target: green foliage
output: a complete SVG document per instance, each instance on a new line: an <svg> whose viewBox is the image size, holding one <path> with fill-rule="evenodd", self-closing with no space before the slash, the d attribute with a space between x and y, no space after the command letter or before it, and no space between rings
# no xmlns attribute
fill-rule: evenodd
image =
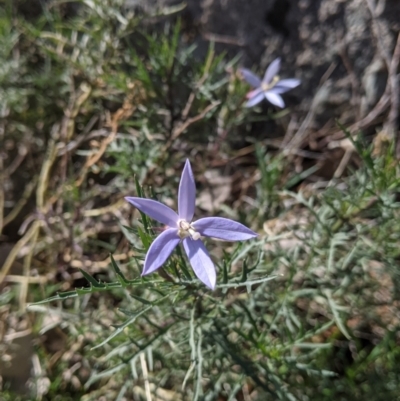
<svg viewBox="0 0 400 401"><path fill-rule="evenodd" d="M371 365L379 364L384 371L391 371L390 381L380 387L383 394L395 394L397 375L394 363L398 360L398 349L391 340L394 331L389 331L376 350L356 335L369 322L360 321L360 328L347 326L353 311L359 311L360 317L372 313L371 292L380 285L372 276L373 263L380 263L383 269L379 274L397 275L392 244L398 243L400 231L396 223L400 209L392 196L385 202L377 202L376 183L366 178L372 173L367 165L345 181L346 192L331 186L317 198L306 199L302 194L284 193L295 200L292 207L303 206L306 221L296 218L293 227L296 244L288 249L284 245L285 235L239 246L235 251L225 252L219 268L221 272L216 292L210 293L193 279L180 252L173 256L164 269L161 280L150 276L139 280L127 281L112 258L112 267L121 280L118 285L134 285L127 297L130 307L119 309L128 319L115 326L116 330L97 345L107 351L103 359L110 366L92 375L87 386L110 377L125 377L131 371L131 386L139 378L140 354L145 352L147 363L152 365L153 379L164 376L174 383L182 383L181 393L192 399L215 399L222 394L234 398L250 380L264 397L277 397L281 399L302 399L308 394L322 400L331 397L362 397L370 388L368 384L359 389L357 382L382 379L380 372L370 370ZM146 217L142 216L144 229L128 229L129 234L139 238L146 250L154 234ZM398 189L398 176L389 168L375 172L378 182L385 181L389 187ZM111 288L109 284L100 283L84 273L91 286L88 293ZM393 347L392 359L382 358L384 347ZM357 357L348 357L346 349L351 346L357 351ZM232 269L241 261L241 279ZM264 275L279 272L275 280ZM381 167L382 160L376 160L373 165ZM64 295L47 300L62 300ZM138 195L145 195L139 185ZM369 221L374 221L375 228L371 228ZM207 376L211 381L203 382Z"/></svg>

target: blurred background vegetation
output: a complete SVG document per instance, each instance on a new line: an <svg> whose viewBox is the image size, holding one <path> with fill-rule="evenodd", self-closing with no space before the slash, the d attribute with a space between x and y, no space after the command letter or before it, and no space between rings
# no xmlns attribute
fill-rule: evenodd
<svg viewBox="0 0 400 401"><path fill-rule="evenodd" d="M0 1L0 400L161 400L400 400L400 390L400 171L396 141L398 133L400 39L386 48L371 1L371 47L384 49L383 90L369 109L344 97L339 107L346 114L329 113L330 66L314 87L297 88L285 98L289 107L280 111L266 103L252 110L243 107L248 88L237 71L250 54L228 38L203 32L203 42L195 41L199 26L188 17L186 4L108 0L56 1ZM196 281L179 250L159 273L140 279L143 256L157 230L122 199L126 196L149 195L174 207L180 175L186 157L191 159L197 186L197 216L219 215L239 220L259 233L259 239L238 245L212 241L207 245L218 268L218 288L212 293ZM364 92L349 66L353 59L342 56L343 72L354 96ZM302 79L318 70L298 68L283 59L283 72ZM247 65L260 74L268 63ZM279 23L279 15L269 13L269 24ZM321 104L329 104L322 114L318 111Z"/></svg>

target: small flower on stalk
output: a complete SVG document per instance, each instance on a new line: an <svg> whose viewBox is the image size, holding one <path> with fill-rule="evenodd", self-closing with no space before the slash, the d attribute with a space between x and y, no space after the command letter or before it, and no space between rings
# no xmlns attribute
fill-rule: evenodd
<svg viewBox="0 0 400 401"><path fill-rule="evenodd" d="M230 219L218 217L206 217L192 222L195 209L195 182L189 160L186 160L180 182L178 196L178 214L166 205L154 200L136 197L126 197L125 199L143 213L167 226L165 230L154 240L149 249L145 259L142 276L153 272L163 265L175 248L181 241L196 276L209 288L214 289L216 284L216 272L215 267L200 237L212 237L229 241L239 241L254 238L257 234L243 225Z"/></svg>
<svg viewBox="0 0 400 401"><path fill-rule="evenodd" d="M278 74L280 67L280 58L277 58L270 64L265 73L263 80L262 80L248 69L239 69L243 77L249 84L255 88L245 96L249 99L244 106L251 107L256 105L262 101L265 98L271 103L279 107L284 108L285 104L280 94L284 93L300 85L301 81L297 79L286 79L280 80Z"/></svg>

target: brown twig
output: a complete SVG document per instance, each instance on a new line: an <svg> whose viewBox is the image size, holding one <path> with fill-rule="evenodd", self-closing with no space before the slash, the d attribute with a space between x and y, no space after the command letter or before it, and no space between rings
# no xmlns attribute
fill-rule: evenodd
<svg viewBox="0 0 400 401"><path fill-rule="evenodd" d="M170 141L168 141L164 147L164 151L169 148L172 144L189 126L198 121L203 119L207 113L214 109L215 108L221 103L220 101L216 101L207 106L204 110L197 115L188 119L182 123L177 126L172 135Z"/></svg>
<svg viewBox="0 0 400 401"><path fill-rule="evenodd" d="M348 56L347 51L346 45L343 38L339 47L338 52L346 69L350 79L352 91L352 105L356 107L356 119L358 120L360 117L360 111L361 97L359 89L360 84L358 80Z"/></svg>
<svg viewBox="0 0 400 401"><path fill-rule="evenodd" d="M110 205L100 208L96 209L92 209L84 211L83 214L86 217L92 217L104 215L104 214L113 212L117 210L121 207L126 204L125 200L123 199L119 199L118 201Z"/></svg>
<svg viewBox="0 0 400 401"><path fill-rule="evenodd" d="M148 372L147 365L145 358L145 354L146 353L142 352L140 354L140 359L143 377L143 378L145 385L145 389L146 401L152 401L151 391Z"/></svg>
<svg viewBox="0 0 400 401"><path fill-rule="evenodd" d="M15 205L13 209L4 217L3 226L4 227L8 224L15 219L27 202L37 184L38 179L38 175L32 178L32 179L26 186L24 192L21 197Z"/></svg>
<svg viewBox="0 0 400 401"><path fill-rule="evenodd" d="M39 177L38 184L36 192L36 205L40 213L41 212L45 212L44 208L45 204L45 194L49 181L50 171L52 167L57 155L56 140L56 132L58 128L56 124L53 128L53 134L49 141L46 158L43 164Z"/></svg>
<svg viewBox="0 0 400 401"><path fill-rule="evenodd" d="M191 109L196 95L198 91L207 79L209 75L209 71L215 54L213 50L209 52L202 76L195 85L189 96L185 106L182 111L180 120L174 127L170 136L160 151L161 156L159 157L158 162L153 164L147 171L142 183L146 184L156 169L156 166L168 156L168 151L179 137L192 124L204 118L207 113L217 107L220 103L220 101L214 102L208 105L204 110L194 117L188 118Z"/></svg>
<svg viewBox="0 0 400 401"><path fill-rule="evenodd" d="M245 46L245 42L242 40L232 36L216 34L216 33L207 32L202 34L203 38L211 42L229 44L229 45L233 45L241 47Z"/></svg>
<svg viewBox="0 0 400 401"><path fill-rule="evenodd" d="M15 245L12 249L4 263L2 268L0 272L0 283L2 283L9 271L18 255L20 251L31 239L35 235L36 231L41 227L42 222L38 220L35 220L29 229L25 234Z"/></svg>
<svg viewBox="0 0 400 401"><path fill-rule="evenodd" d="M81 135L75 137L75 139L70 141L66 145L59 149L58 154L60 156L64 155L65 153L69 153L76 149L85 141L95 138L103 136L103 137L108 136L110 130L102 129L90 131L93 127L93 126L98 120L98 116L94 116L89 122L86 127L84 131Z"/></svg>
<svg viewBox="0 0 400 401"><path fill-rule="evenodd" d="M50 172L53 167L58 154L57 141L59 137L60 127L56 123L53 127L50 139L48 143L46 154L39 176L36 191L36 203L38 215L45 215L48 211L52 204L46 200L46 192L48 187L50 176ZM35 246L39 236L40 229L43 223L39 218L36 218L29 229L15 245L8 256L0 272L0 284L4 279L9 271L22 248L30 242L29 252L25 255L24 262L24 274L28 276ZM64 129L66 129L66 135L72 135L71 129L75 126L69 120L64 118ZM21 306L25 303L27 292L27 284L21 287L20 298ZM75 119L86 97L78 98L79 104L79 108L72 107L71 112ZM14 216L19 210L14 208ZM63 183L61 183L60 187L63 187ZM57 192L62 194L62 191Z"/></svg>
<svg viewBox="0 0 400 401"><path fill-rule="evenodd" d="M25 158L28 152L28 147L24 145L26 144L20 144L18 148L18 154L15 158L4 171L5 176L9 176L13 174L21 164Z"/></svg>
<svg viewBox="0 0 400 401"><path fill-rule="evenodd" d="M3 227L4 227L4 213L5 195L4 191L5 175L3 157L0 150L0 235L1 235ZM0 143L3 143L4 137L5 125L3 121L0 125Z"/></svg>
<svg viewBox="0 0 400 401"><path fill-rule="evenodd" d="M388 118L384 128L385 133L389 139L394 139L397 141L396 152L399 157L400 155L400 142L397 137L398 128L397 124L399 104L399 86L397 72L399 64L400 54L400 34L398 35L396 44L391 58L388 48L386 48L378 19L377 10L372 1L373 0L366 0L372 19L374 31L380 53L386 64L388 72L388 79L385 93L389 92L388 89L390 90L390 110Z"/></svg>
<svg viewBox="0 0 400 401"><path fill-rule="evenodd" d="M186 120L186 121L180 124L174 129L173 133L170 138L163 147L160 152L162 157L158 160L160 161L169 156L167 152L173 144L176 139L191 125L196 122L204 118L204 117L208 112L217 107L221 103L218 101L213 103L212 103L205 108L202 112L195 116ZM156 164L152 164L154 165L148 169L145 177L143 180L143 184L146 184L149 179L156 168Z"/></svg>
<svg viewBox="0 0 400 401"><path fill-rule="evenodd" d="M0 156L0 235L1 235L3 227L5 226L4 213L5 196L4 191L4 180L5 182L3 167L3 161L1 155Z"/></svg>
<svg viewBox="0 0 400 401"><path fill-rule="evenodd" d="M196 84L194 90L192 90L189 96L185 106L181 114L181 120L184 121L186 120L191 109L193 102L198 91L202 86L207 79L209 75L209 71L215 54L213 50L212 49L209 53L205 64L204 71L201 78L200 79Z"/></svg>
<svg viewBox="0 0 400 401"><path fill-rule="evenodd" d="M391 107L387 124L386 129L388 135L392 135L391 138L395 138L399 104L399 91L397 71L399 65L400 55L400 35L399 35L393 55L389 63L389 75L385 90L375 107L362 119L354 123L348 128L349 132L353 133L358 130L367 128L376 121L376 120L389 106ZM398 139L397 142L397 154L400 158L400 147ZM333 135L337 135L342 131L338 131ZM370 1L366 0L369 5L370 7ZM378 42L382 45L382 41Z"/></svg>
<svg viewBox="0 0 400 401"><path fill-rule="evenodd" d="M103 155L111 143L115 138L117 134L119 122L131 116L136 109L136 105L134 103L137 91L135 89L135 84L131 83L130 86L131 91L127 95L121 108L116 111L112 116L108 118L108 124L110 128L110 133L101 143L99 148L94 155L90 156L86 161L82 169L82 173L75 183L76 186L80 186L83 182L91 166L97 163Z"/></svg>
<svg viewBox="0 0 400 401"><path fill-rule="evenodd" d="M36 193L36 203L38 211L41 213L45 213L45 191L46 193L51 168L57 155L56 142L55 138L57 137L58 127L56 124L53 128L51 137L49 141L45 159L39 177ZM42 222L38 219L33 222L30 228L20 240L15 245L8 256L0 272L0 283L3 281L18 255L20 251L28 242L32 240L32 242L29 253L25 256L24 267L24 272L30 270L25 266L30 263L34 246L35 245Z"/></svg>
<svg viewBox="0 0 400 401"><path fill-rule="evenodd" d="M384 43L383 36L381 31L381 27L378 20L378 15L377 10L374 5L372 0L366 0L366 2L372 18L372 25L374 32L376 40L377 38L378 47L382 57L385 61L388 70L389 70L391 61L390 54L388 50L386 48Z"/></svg>
<svg viewBox="0 0 400 401"><path fill-rule="evenodd" d="M398 122L398 117L400 97L399 78L397 74L398 69L399 65L400 55L400 35L399 33L397 40L390 65L389 70L389 75L388 80L390 84L391 90L391 106L386 126L386 130L389 136L395 137L397 142L396 147L396 152L398 157L400 157L400 143L399 138L396 138L398 127L397 120Z"/></svg>
<svg viewBox="0 0 400 401"><path fill-rule="evenodd" d="M7 275L5 279L5 281L14 283L18 283L20 284L26 282L28 282L28 284L43 284L47 282L48 280L46 276L32 276L28 277L20 275Z"/></svg>
<svg viewBox="0 0 400 401"><path fill-rule="evenodd" d="M25 255L23 265L23 277L29 277L30 273L30 269L34 251L35 249L34 247L38 239L40 228L38 225L38 228L35 230L31 240L32 245L29 248L27 255ZM19 306L21 311L25 309L26 301L29 285L29 281L25 281L20 284L19 301Z"/></svg>
<svg viewBox="0 0 400 401"><path fill-rule="evenodd" d="M77 91L72 91L69 102L67 110L64 112L64 116L62 120L60 132L61 133L60 138L61 142L66 146L71 140L74 134L75 130L75 120L82 106L87 100L92 92L92 88L85 82L82 82ZM68 159L68 153L64 153L61 159L60 166L60 170L61 184L65 183L66 179ZM61 212L62 208L62 203L60 203L58 208Z"/></svg>
<svg viewBox="0 0 400 401"><path fill-rule="evenodd" d="M299 148L301 143L302 143L307 135L307 130L310 125L314 119L318 105L316 100L318 93L321 89L324 84L329 78L335 69L337 65L336 63L331 63L327 70L321 78L317 89L316 94L313 99L310 109L297 132L296 133L285 146L284 154L290 155L294 150Z"/></svg>

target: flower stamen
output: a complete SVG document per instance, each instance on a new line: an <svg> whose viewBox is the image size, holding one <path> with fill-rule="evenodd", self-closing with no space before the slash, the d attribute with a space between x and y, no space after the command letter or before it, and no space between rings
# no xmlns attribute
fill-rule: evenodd
<svg viewBox="0 0 400 401"><path fill-rule="evenodd" d="M279 77L278 75L274 76L270 83L264 82L262 82L261 87L263 91L267 91L271 89L278 83L280 78Z"/></svg>
<svg viewBox="0 0 400 401"><path fill-rule="evenodd" d="M186 220L182 219L180 219L177 224L178 226L178 236L182 239L183 239L190 236L192 239L196 240L200 239L201 235L201 234L196 231Z"/></svg>

